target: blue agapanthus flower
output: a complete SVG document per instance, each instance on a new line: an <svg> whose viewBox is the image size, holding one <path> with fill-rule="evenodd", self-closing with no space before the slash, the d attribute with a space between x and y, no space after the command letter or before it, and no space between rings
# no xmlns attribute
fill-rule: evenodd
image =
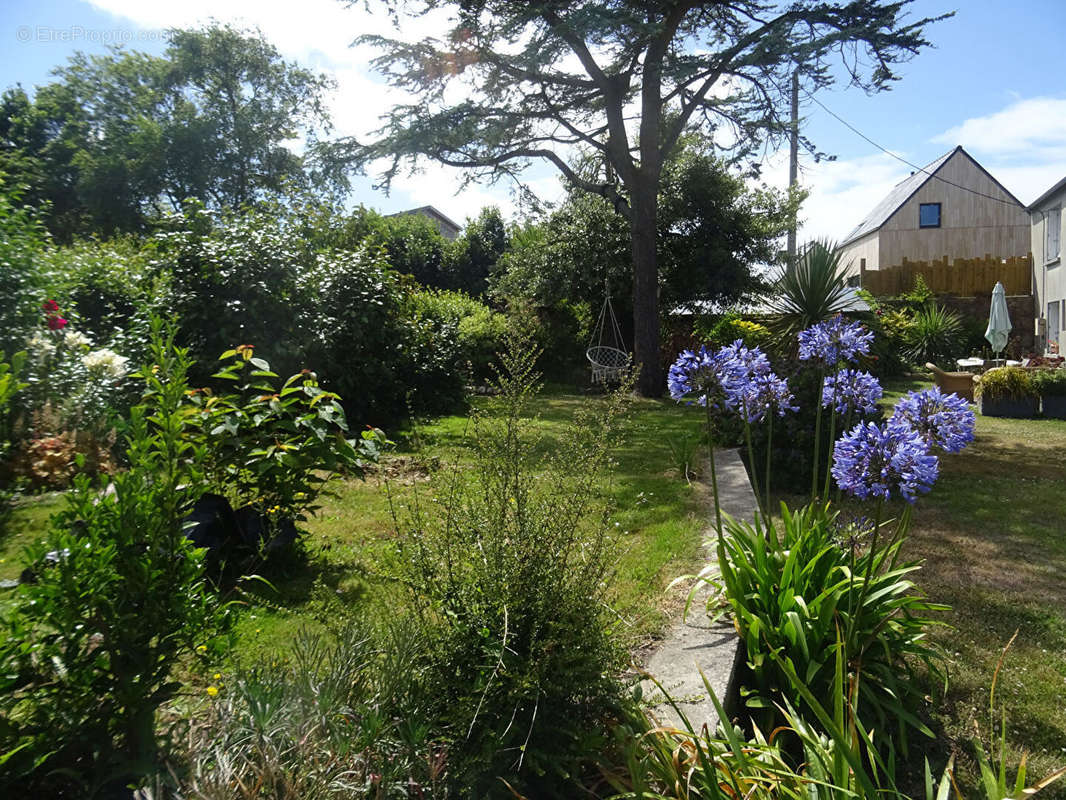
<svg viewBox="0 0 1066 800"><path fill-rule="evenodd" d="M752 348L745 346L742 340L738 339L731 344L722 348L718 352L726 407L733 410L741 410L747 397L755 393L754 382L772 375L771 366L768 358L758 347Z"/></svg>
<svg viewBox="0 0 1066 800"><path fill-rule="evenodd" d="M898 421L890 420L883 424L861 423L839 439L835 444L832 474L837 484L843 491L863 499L872 498L888 499L895 491L912 504L918 494L928 492L939 475L938 457L930 454L927 441L909 425Z"/></svg>
<svg viewBox="0 0 1066 800"><path fill-rule="evenodd" d="M910 392L896 403L893 419L906 423L921 435L930 446L938 447L949 453L958 453L974 440L975 428L975 415L965 400L953 393L945 394L937 387Z"/></svg>
<svg viewBox="0 0 1066 800"><path fill-rule="evenodd" d="M844 369L834 375L826 376L823 383L821 403L823 407L834 407L838 413L844 414L850 411L856 411L863 414L873 414L877 409L877 402L883 397L883 390L878 380L868 372L849 369Z"/></svg>
<svg viewBox="0 0 1066 800"><path fill-rule="evenodd" d="M702 345L697 351L683 350L668 371L667 384L671 397L676 400L705 405L709 396L713 406L723 396L724 361L719 350L717 353Z"/></svg>
<svg viewBox="0 0 1066 800"><path fill-rule="evenodd" d="M817 360L830 367L836 366L841 361L854 362L858 356L868 354L873 340L873 333L858 322L850 322L839 314L828 320L816 324L799 333L799 359L804 360Z"/></svg>
<svg viewBox="0 0 1066 800"><path fill-rule="evenodd" d="M733 402L739 402L738 407L749 423L753 424L761 421L769 413L774 412L783 417L787 411L798 411L795 400L786 380L770 372L764 375L758 375L748 380L739 390L739 395Z"/></svg>

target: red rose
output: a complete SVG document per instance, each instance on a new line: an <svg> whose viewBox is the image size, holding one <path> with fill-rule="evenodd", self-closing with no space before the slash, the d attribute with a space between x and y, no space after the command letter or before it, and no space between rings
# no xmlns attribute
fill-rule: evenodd
<svg viewBox="0 0 1066 800"><path fill-rule="evenodd" d="M62 329L68 324L68 320L58 316L49 316L47 320L48 328L53 331L57 331Z"/></svg>
<svg viewBox="0 0 1066 800"><path fill-rule="evenodd" d="M46 312L56 312L60 309L56 301L50 299L45 301L42 305L42 310Z"/></svg>

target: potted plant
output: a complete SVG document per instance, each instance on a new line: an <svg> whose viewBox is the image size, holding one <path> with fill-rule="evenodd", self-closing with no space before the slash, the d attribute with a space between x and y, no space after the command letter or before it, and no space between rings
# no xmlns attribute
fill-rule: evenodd
<svg viewBox="0 0 1066 800"><path fill-rule="evenodd" d="M1032 376L1034 386L1040 397L1041 409L1045 417L1057 419L1066 419L1066 368L1042 370L1035 371Z"/></svg>
<svg viewBox="0 0 1066 800"><path fill-rule="evenodd" d="M999 367L988 371L981 375L975 389L975 397L980 413L987 416L1026 418L1035 416L1039 407L1039 395L1034 385L1030 372L1019 367Z"/></svg>

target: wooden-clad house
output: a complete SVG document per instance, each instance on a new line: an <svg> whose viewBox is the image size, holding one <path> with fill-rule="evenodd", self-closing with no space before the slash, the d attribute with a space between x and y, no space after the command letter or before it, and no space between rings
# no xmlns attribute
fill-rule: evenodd
<svg viewBox="0 0 1066 800"><path fill-rule="evenodd" d="M868 270L891 267L907 261L925 261L981 258L987 255L997 259L1026 256L1030 251L1030 220L1025 206L1018 200L961 147L958 146L901 182L855 227L839 246L843 253L841 262L849 266L849 273L857 276L861 266Z"/></svg>

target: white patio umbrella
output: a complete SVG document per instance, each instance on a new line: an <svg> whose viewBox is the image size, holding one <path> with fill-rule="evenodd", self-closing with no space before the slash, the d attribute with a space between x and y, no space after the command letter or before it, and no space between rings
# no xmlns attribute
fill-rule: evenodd
<svg viewBox="0 0 1066 800"><path fill-rule="evenodd" d="M992 349L995 353L1001 353L1006 346L1012 326L1009 317L1004 287L1002 283L997 281L992 294L988 328L985 333L985 338L990 342Z"/></svg>

